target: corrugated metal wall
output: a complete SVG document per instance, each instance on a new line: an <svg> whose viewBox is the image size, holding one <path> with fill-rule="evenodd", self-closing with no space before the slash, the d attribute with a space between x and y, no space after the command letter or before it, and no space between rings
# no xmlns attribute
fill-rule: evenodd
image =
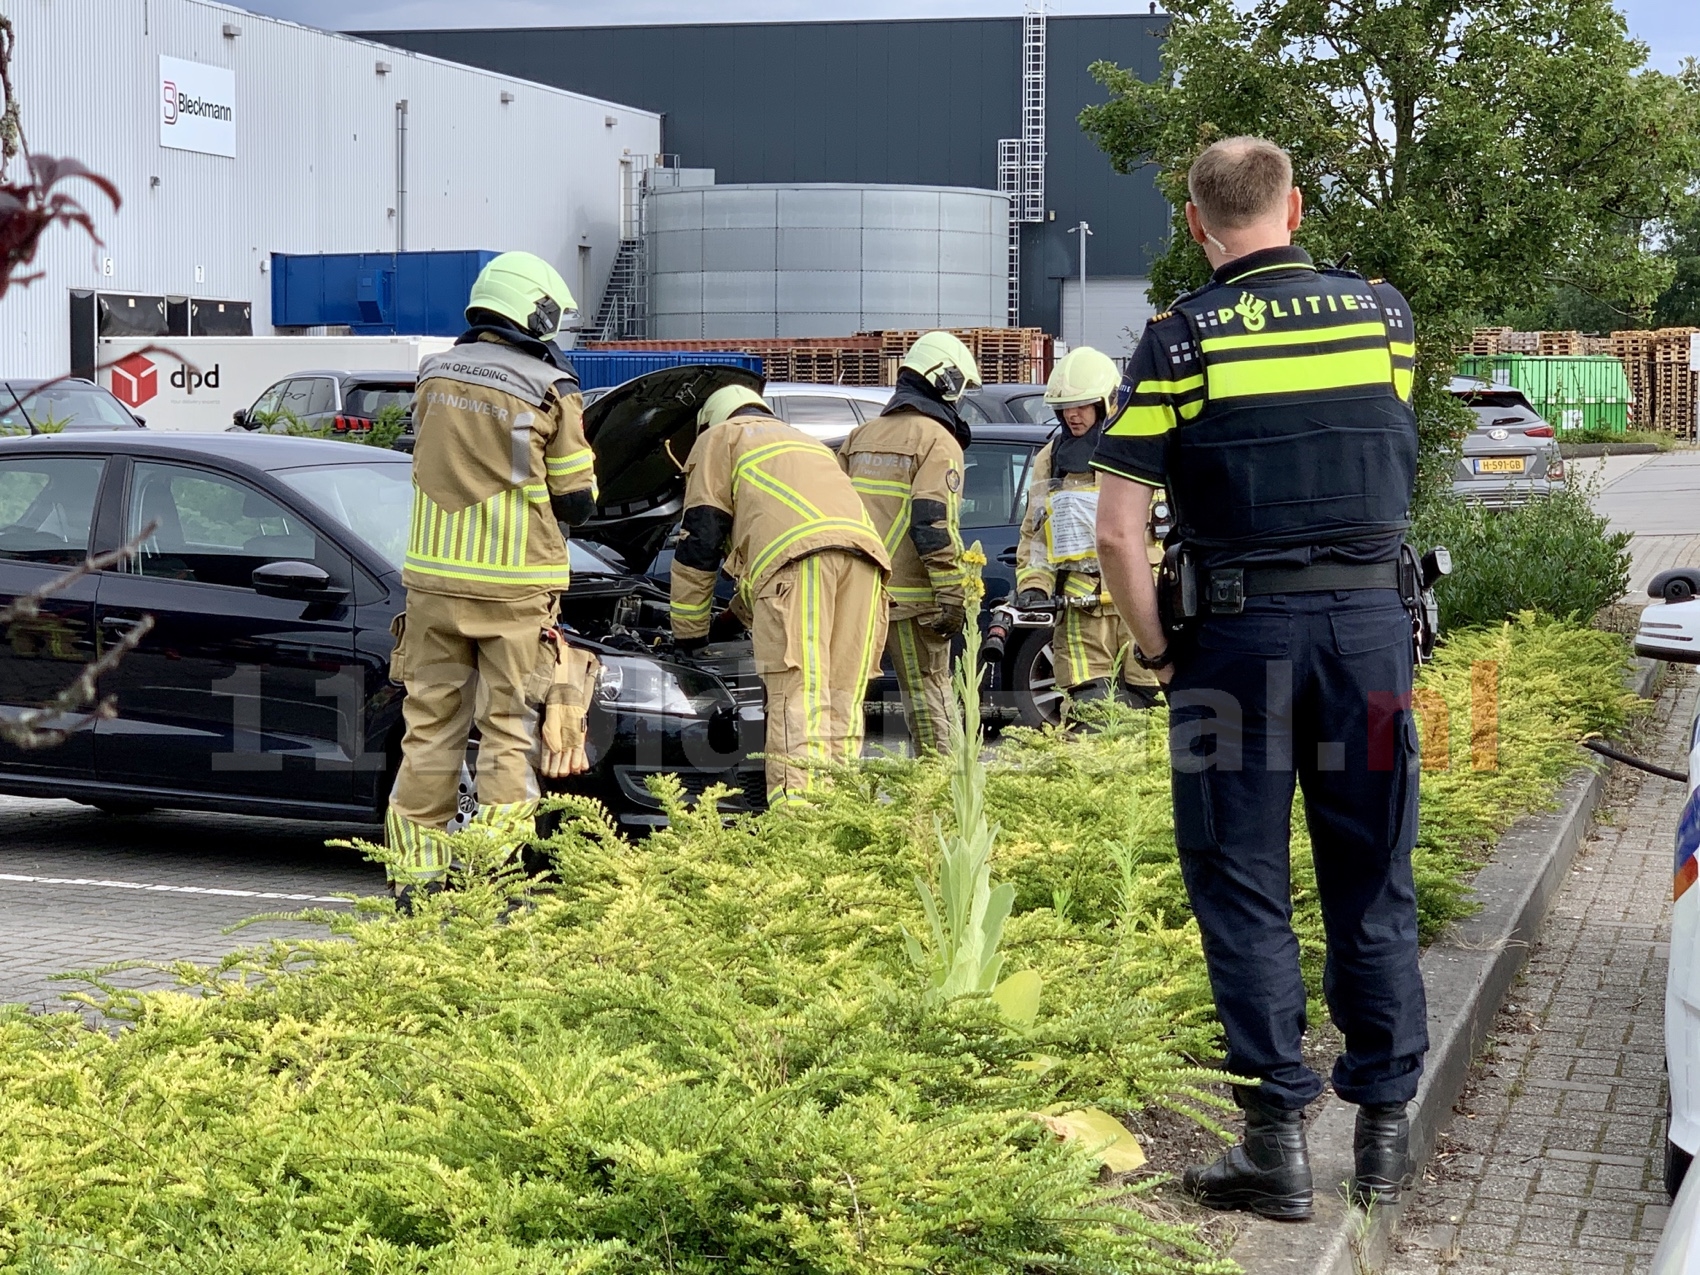
<svg viewBox="0 0 1700 1275"><path fill-rule="evenodd" d="M688 165L713 167L720 182L837 182L926 184L996 188L996 141L1019 131L1021 18L986 18L371 32L371 38L584 92L608 94L666 113L664 147ZM1144 276L1169 239L1169 209L1148 171L1120 175L1077 123L1081 109L1108 96L1087 70L1094 60L1111 60L1150 80L1157 76L1166 15L1049 16L1047 23L1047 203L1056 220L1023 227L1022 321L1059 332L1061 280L1075 274L1075 241L1065 230L1084 218L1094 229L1089 268L1094 275Z"/></svg>
<svg viewBox="0 0 1700 1275"><path fill-rule="evenodd" d="M51 376L69 367L68 291L77 288L253 301L255 332L269 332L269 253L387 251L395 248L395 102L409 100L406 249L529 249L553 261L574 288L580 283L579 247L589 245L591 295L577 300L592 311L618 246L621 157L653 155L661 145L656 114L271 19L201 0L7 0L17 39L14 74L29 144L36 153L75 156L119 185L125 204L115 215L87 183L80 184L106 246L97 249L79 230L50 230L35 265L46 275L0 300L0 374ZM161 54L234 69L237 95L237 158L231 159L159 146L158 59ZM226 22L242 28L237 38L221 34Z"/></svg>
<svg viewBox="0 0 1700 1275"><path fill-rule="evenodd" d="M650 335L657 338L841 336L869 329L1002 326L1006 321L1007 196L956 187L813 185L739 185L657 190L651 194L646 217L650 251Z"/></svg>

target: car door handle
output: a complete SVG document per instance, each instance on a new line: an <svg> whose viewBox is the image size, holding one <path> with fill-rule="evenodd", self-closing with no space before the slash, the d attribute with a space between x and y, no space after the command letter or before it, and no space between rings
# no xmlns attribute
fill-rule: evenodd
<svg viewBox="0 0 1700 1275"><path fill-rule="evenodd" d="M1000 552L997 556L999 562L1009 566L1013 566L1017 564L1017 547L1012 547Z"/></svg>
<svg viewBox="0 0 1700 1275"><path fill-rule="evenodd" d="M143 617L104 616L100 621L100 627L105 630L117 632L126 632L134 628L143 622Z"/></svg>

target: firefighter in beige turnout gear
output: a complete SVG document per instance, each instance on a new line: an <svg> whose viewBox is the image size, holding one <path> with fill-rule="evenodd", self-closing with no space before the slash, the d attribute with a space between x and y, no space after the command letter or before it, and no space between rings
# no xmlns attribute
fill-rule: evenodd
<svg viewBox="0 0 1700 1275"><path fill-rule="evenodd" d="M774 417L754 390L730 385L711 394L697 417L702 431L687 458L682 534L671 573L671 619L676 642L687 652L707 641L716 577L723 562L738 586L733 609L751 627L755 663L766 690L766 778L770 806L782 805L810 789L819 765L851 761L861 754L865 687L876 669L887 623L881 589L891 562L856 492L827 448Z"/></svg>
<svg viewBox="0 0 1700 1275"><path fill-rule="evenodd" d="M971 440L969 428L954 406L964 392L981 384L977 363L968 348L950 332L931 332L916 341L901 363L894 394L882 414L853 430L838 457L861 496L891 558L889 652L898 677L910 733L917 750L945 751L948 739L951 641L967 623L959 519L965 448Z"/></svg>
<svg viewBox="0 0 1700 1275"><path fill-rule="evenodd" d="M1104 589L1097 554L1095 525L1100 475L1089 466L1106 421L1115 413L1122 374L1108 356L1088 346L1069 351L1053 369L1044 398L1061 420L1061 428L1034 459L1017 557L1017 606L1040 610L1058 596L1052 646L1056 683L1073 702L1110 697L1119 659L1122 695L1144 708L1157 703L1158 678L1132 659L1131 634ZM1148 535L1147 552L1153 565L1161 564L1162 550Z"/></svg>
<svg viewBox="0 0 1700 1275"><path fill-rule="evenodd" d="M537 742L536 717L524 702L527 683L536 681L542 656L555 654L540 641L568 584L568 552L559 522L582 523L594 509L594 461L581 427L582 400L570 365L551 341L574 300L557 272L538 257L518 252L499 255L478 275L466 312L470 328L451 350L425 359L418 372L413 509L403 576L408 595L405 615L398 622L392 675L405 683L403 755L386 814L386 841L398 854L390 875L405 901L414 888L439 888L450 867L444 830L456 812L457 780L474 716L480 732L476 779L479 807L474 819L518 847L531 833L540 788L529 756Z"/></svg>

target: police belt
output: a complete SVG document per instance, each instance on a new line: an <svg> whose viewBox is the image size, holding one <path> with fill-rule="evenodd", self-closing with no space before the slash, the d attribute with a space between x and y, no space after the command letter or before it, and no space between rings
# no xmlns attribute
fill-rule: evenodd
<svg viewBox="0 0 1700 1275"><path fill-rule="evenodd" d="M1242 612L1245 598L1270 595L1400 588L1398 561L1368 564L1338 563L1331 562L1293 568L1247 568L1213 569L1207 572L1201 608L1211 614L1236 614Z"/></svg>

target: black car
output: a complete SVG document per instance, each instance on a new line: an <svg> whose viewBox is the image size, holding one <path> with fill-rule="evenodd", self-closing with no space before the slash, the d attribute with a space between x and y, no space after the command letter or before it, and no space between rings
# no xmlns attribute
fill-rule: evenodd
<svg viewBox="0 0 1700 1275"><path fill-rule="evenodd" d="M1055 422L1055 411L1044 402L1045 384L989 384L965 393L959 403L959 410L971 427L999 423L1053 426Z"/></svg>
<svg viewBox="0 0 1700 1275"><path fill-rule="evenodd" d="M327 429L334 433L360 433L370 430L380 414L389 408L398 408L410 421L417 375L411 370L348 371L319 369L298 372L269 386L249 408L233 412L233 429L285 432L297 422L308 429Z"/></svg>
<svg viewBox="0 0 1700 1275"><path fill-rule="evenodd" d="M75 431L144 428L144 420L131 412L107 390L83 378L66 377L53 379L11 379L0 383L0 436L10 436Z"/></svg>
<svg viewBox="0 0 1700 1275"><path fill-rule="evenodd" d="M43 601L37 618L12 622L0 647L0 712L11 720L51 697L144 616L155 626L100 686L118 699L115 719L48 723L70 731L62 744L28 751L0 742L0 793L65 797L112 810L173 807L323 819L375 819L381 815L399 757L402 691L389 683L390 621L405 602L400 574L411 510L410 461L403 455L331 441L233 433L209 435L111 433L0 439L0 605L45 584L90 553L117 547L152 522L155 527L131 562L81 579ZM760 701L746 642L717 645L687 659L669 648L666 593L625 568L616 548L638 551L659 540L676 514L684 478L663 456L694 439L696 407L714 388L756 379L735 368L683 368L632 383L605 397L585 419L606 492L599 524L615 548L571 541L573 582L561 608L568 635L596 652L605 668L589 724L593 772L569 786L602 798L631 826L662 820L645 779L676 772L691 793L725 781L742 795L734 804L760 804Z"/></svg>

